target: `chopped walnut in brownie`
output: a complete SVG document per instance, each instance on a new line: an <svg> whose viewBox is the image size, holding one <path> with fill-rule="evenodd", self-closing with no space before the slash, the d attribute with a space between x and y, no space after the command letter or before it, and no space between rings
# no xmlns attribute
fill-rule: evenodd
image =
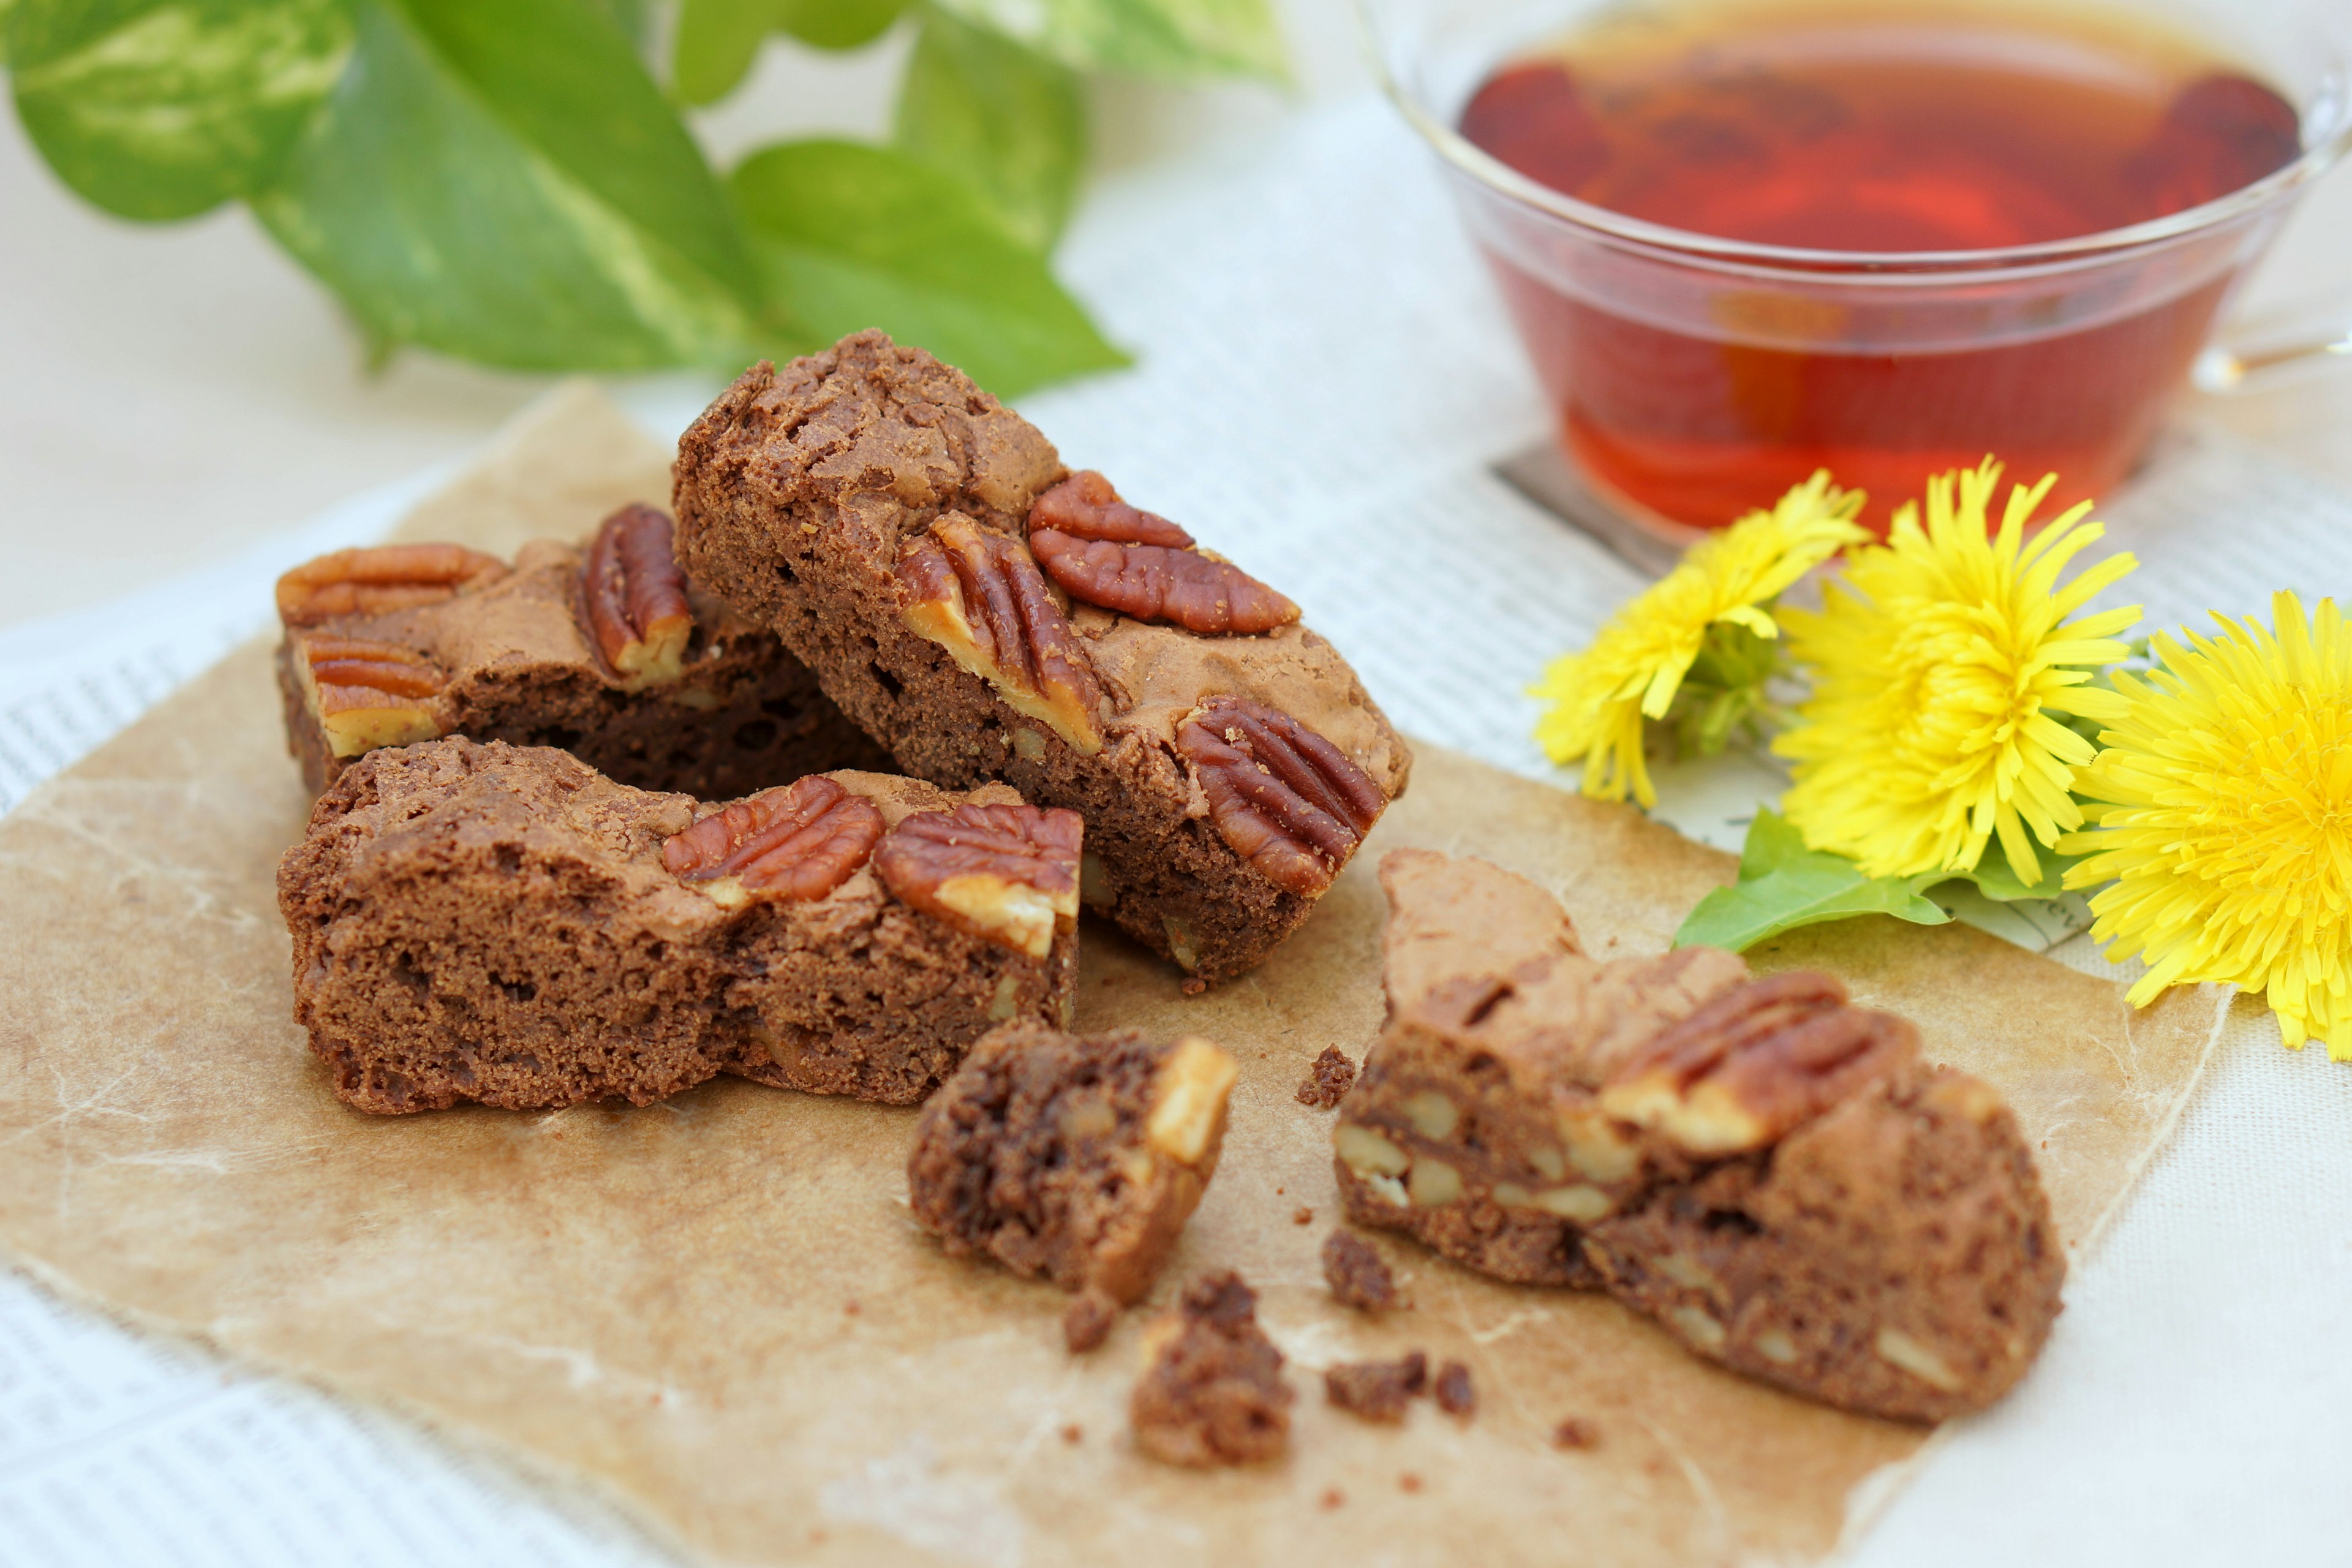
<svg viewBox="0 0 2352 1568"><path fill-rule="evenodd" d="M1297 1088L1296 1099L1301 1103L1318 1110L1328 1110L1337 1106L1355 1082L1358 1069L1356 1064L1335 1047L1326 1047L1311 1065L1308 1076Z"/></svg>
<svg viewBox="0 0 2352 1568"><path fill-rule="evenodd" d="M1321 1253L1324 1275L1334 1298L1344 1305L1369 1311L1393 1310L1406 1304L1387 1265L1370 1245L1350 1232L1337 1229L1328 1237Z"/></svg>
<svg viewBox="0 0 2352 1568"><path fill-rule="evenodd" d="M1145 1342L1144 1370L1130 1398L1130 1417L1139 1448L1163 1462L1195 1467L1256 1463L1277 1458L1286 1445L1293 1391L1280 1376L1284 1358L1256 1323L1255 1292L1233 1271L1205 1275L1187 1288L1174 1310L1153 1324Z"/></svg>
<svg viewBox="0 0 2352 1568"><path fill-rule="evenodd" d="M1328 1368L1324 1374L1327 1397L1331 1405L1371 1421L1394 1423L1402 1421L1409 1401L1424 1391L1427 1379L1426 1356L1419 1350L1395 1361L1347 1363Z"/></svg>
<svg viewBox="0 0 2352 1568"><path fill-rule="evenodd" d="M1450 1415L1466 1416L1474 1414L1476 1407L1476 1395L1470 1373L1465 1364L1458 1361L1447 1361L1433 1383L1433 1394L1440 1407Z"/></svg>

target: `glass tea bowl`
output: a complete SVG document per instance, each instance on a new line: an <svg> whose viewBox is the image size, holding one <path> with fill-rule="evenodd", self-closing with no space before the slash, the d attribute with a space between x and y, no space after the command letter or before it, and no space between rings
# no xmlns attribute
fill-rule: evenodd
<svg viewBox="0 0 2352 1568"><path fill-rule="evenodd" d="M2178 214L2079 237L1994 249L1885 252L1818 250L1717 237L1633 218L1546 187L1491 156L1456 131L1465 104L1496 67L1602 13L1595 0L1358 0L1379 68L1396 105L1438 153L1469 230L1492 268L1554 413L1557 434L1587 488L1624 516L1676 542L1768 502L1819 468L1872 493L1874 522L1930 474L1999 455L2020 479L2061 474L2055 505L2109 493L2142 456L2202 353L2208 378L2225 381L2243 364L2207 347L2215 319L2232 289L2273 237L2301 191L2352 145L2352 0L2143 0L2133 11L2216 40L2289 100L2302 121L2302 155L2252 184ZM2334 331L2313 331L2307 342L2266 348L2265 363L2343 345Z"/></svg>

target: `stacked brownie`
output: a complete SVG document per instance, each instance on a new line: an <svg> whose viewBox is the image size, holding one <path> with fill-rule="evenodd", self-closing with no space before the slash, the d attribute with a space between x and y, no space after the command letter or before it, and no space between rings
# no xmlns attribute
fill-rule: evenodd
<svg viewBox="0 0 2352 1568"><path fill-rule="evenodd" d="M581 548L545 540L528 544L512 565L454 544L396 545L341 551L289 572L277 587L284 636L278 660L289 744L314 795L367 751L453 735L564 749L622 784L722 799L830 768L887 769L887 757L823 696L807 668L678 571L667 515L641 505L614 513Z"/></svg>
<svg viewBox="0 0 2352 1568"><path fill-rule="evenodd" d="M757 365L717 401L682 438L674 483L682 556L693 574L808 664L830 699L886 746L902 770L948 788L1010 782L1032 803L1076 810L1087 822L1087 902L1204 984L1245 972L1304 919L1409 775L1409 752L1335 649L1299 623L1296 606L1160 518L1123 502L1099 474L1069 474L1046 437L951 367L870 331L782 368Z"/></svg>

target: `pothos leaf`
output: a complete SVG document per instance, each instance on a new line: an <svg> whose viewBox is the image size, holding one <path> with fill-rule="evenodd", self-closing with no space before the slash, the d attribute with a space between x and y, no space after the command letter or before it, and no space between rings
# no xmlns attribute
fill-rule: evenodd
<svg viewBox="0 0 2352 1568"><path fill-rule="evenodd" d="M884 35L907 7L909 0L776 0L777 26L802 41L821 48L842 50L861 47Z"/></svg>
<svg viewBox="0 0 2352 1568"><path fill-rule="evenodd" d="M722 192L611 18L572 0L357 0L358 33L353 66L274 184L253 198L256 213L283 244L343 299L370 334L485 363L527 368L629 369L691 363L736 365L776 338L805 342L784 322L763 318L760 276Z"/></svg>
<svg viewBox="0 0 2352 1568"><path fill-rule="evenodd" d="M123 217L156 222L188 217L261 186L281 164L341 76L352 45L352 21L343 0L14 0L0 16L16 109L31 138L61 180L92 204Z"/></svg>
<svg viewBox="0 0 2352 1568"><path fill-rule="evenodd" d="M1267 0L937 0L941 7L1076 68L1114 70L1167 79L1188 80L1225 74L1244 74L1279 81L1287 76L1279 28Z"/></svg>
<svg viewBox="0 0 2352 1568"><path fill-rule="evenodd" d="M1041 255L1013 240L989 209L957 180L889 150L835 140L812 140L772 146L751 157L733 173L730 185L754 237L777 297L786 299L821 341L872 326L960 365L988 389L1007 397L1055 378L1128 363L1053 279Z"/></svg>
<svg viewBox="0 0 2352 1568"><path fill-rule="evenodd" d="M776 24L777 0L685 0L677 16L671 67L672 89L682 102L698 106L714 103L734 89L748 72L762 38Z"/></svg>
<svg viewBox="0 0 2352 1568"><path fill-rule="evenodd" d="M1739 952L1759 942L1801 927L1878 912L1924 926L1946 923L1951 915L1921 895L1926 887L1948 879L1941 871L1907 879L1870 879L1850 858L1807 848L1801 833L1775 812L1759 808L1744 842L1738 881L1703 897L1675 933L1675 946L1708 945Z"/></svg>
<svg viewBox="0 0 2352 1568"><path fill-rule="evenodd" d="M927 16L898 97L894 138L899 150L962 181L984 197L1015 236L1036 250L1046 249L1066 222L1086 157L1087 110L1077 78L1070 69L996 35L935 11Z"/></svg>

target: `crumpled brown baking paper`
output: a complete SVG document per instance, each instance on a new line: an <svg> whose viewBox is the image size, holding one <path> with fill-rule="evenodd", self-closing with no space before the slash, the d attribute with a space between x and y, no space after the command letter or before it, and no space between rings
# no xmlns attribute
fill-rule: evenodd
<svg viewBox="0 0 2352 1568"><path fill-rule="evenodd" d="M1821 1557L1927 1435L1813 1405L1708 1367L1606 1299L1496 1285L1383 1237L1419 1304L1377 1321L1330 1305L1315 1259L1337 1212L1324 1114L1292 1100L1308 1061L1328 1044L1359 1056L1379 1025L1377 853L1405 843L1485 856L1557 889L1594 952L1654 950L1731 861L1643 820L1424 747L1412 786L1308 924L1255 975L1190 1000L1171 971L1103 931L1089 931L1078 1023L1209 1034L1243 1062L1223 1167L1154 1300L1204 1267L1240 1267L1301 1388L1290 1458L1247 1473L1180 1473L1136 1456L1123 1417L1143 1312L1088 1358L1061 1349L1058 1292L941 1255L908 1220L901 1164L915 1113L719 1081L656 1108L369 1118L334 1101L295 1028L272 870L308 808L283 746L265 648L245 647L0 823L0 1243L68 1293L360 1397L383 1398L603 1482L695 1548L740 1561L1030 1564L1798 1562ZM2182 991L2136 1015L2118 990L1970 931L1864 921L1801 934L1759 962L1821 963L1922 1025L1930 1050L1999 1084L2035 1140L2063 1230L2080 1247L2163 1138L2216 1035L2221 994ZM662 457L593 393L542 404L480 468L422 509L406 531L508 550L531 533L577 534L620 500L667 497ZM1371 1426L1326 1407L1313 1368L1418 1347L1473 1368L1480 1406L1462 1424L1421 1401L1402 1429ZM1571 1415L1598 1428L1597 1447L1561 1452L1547 1437Z"/></svg>

